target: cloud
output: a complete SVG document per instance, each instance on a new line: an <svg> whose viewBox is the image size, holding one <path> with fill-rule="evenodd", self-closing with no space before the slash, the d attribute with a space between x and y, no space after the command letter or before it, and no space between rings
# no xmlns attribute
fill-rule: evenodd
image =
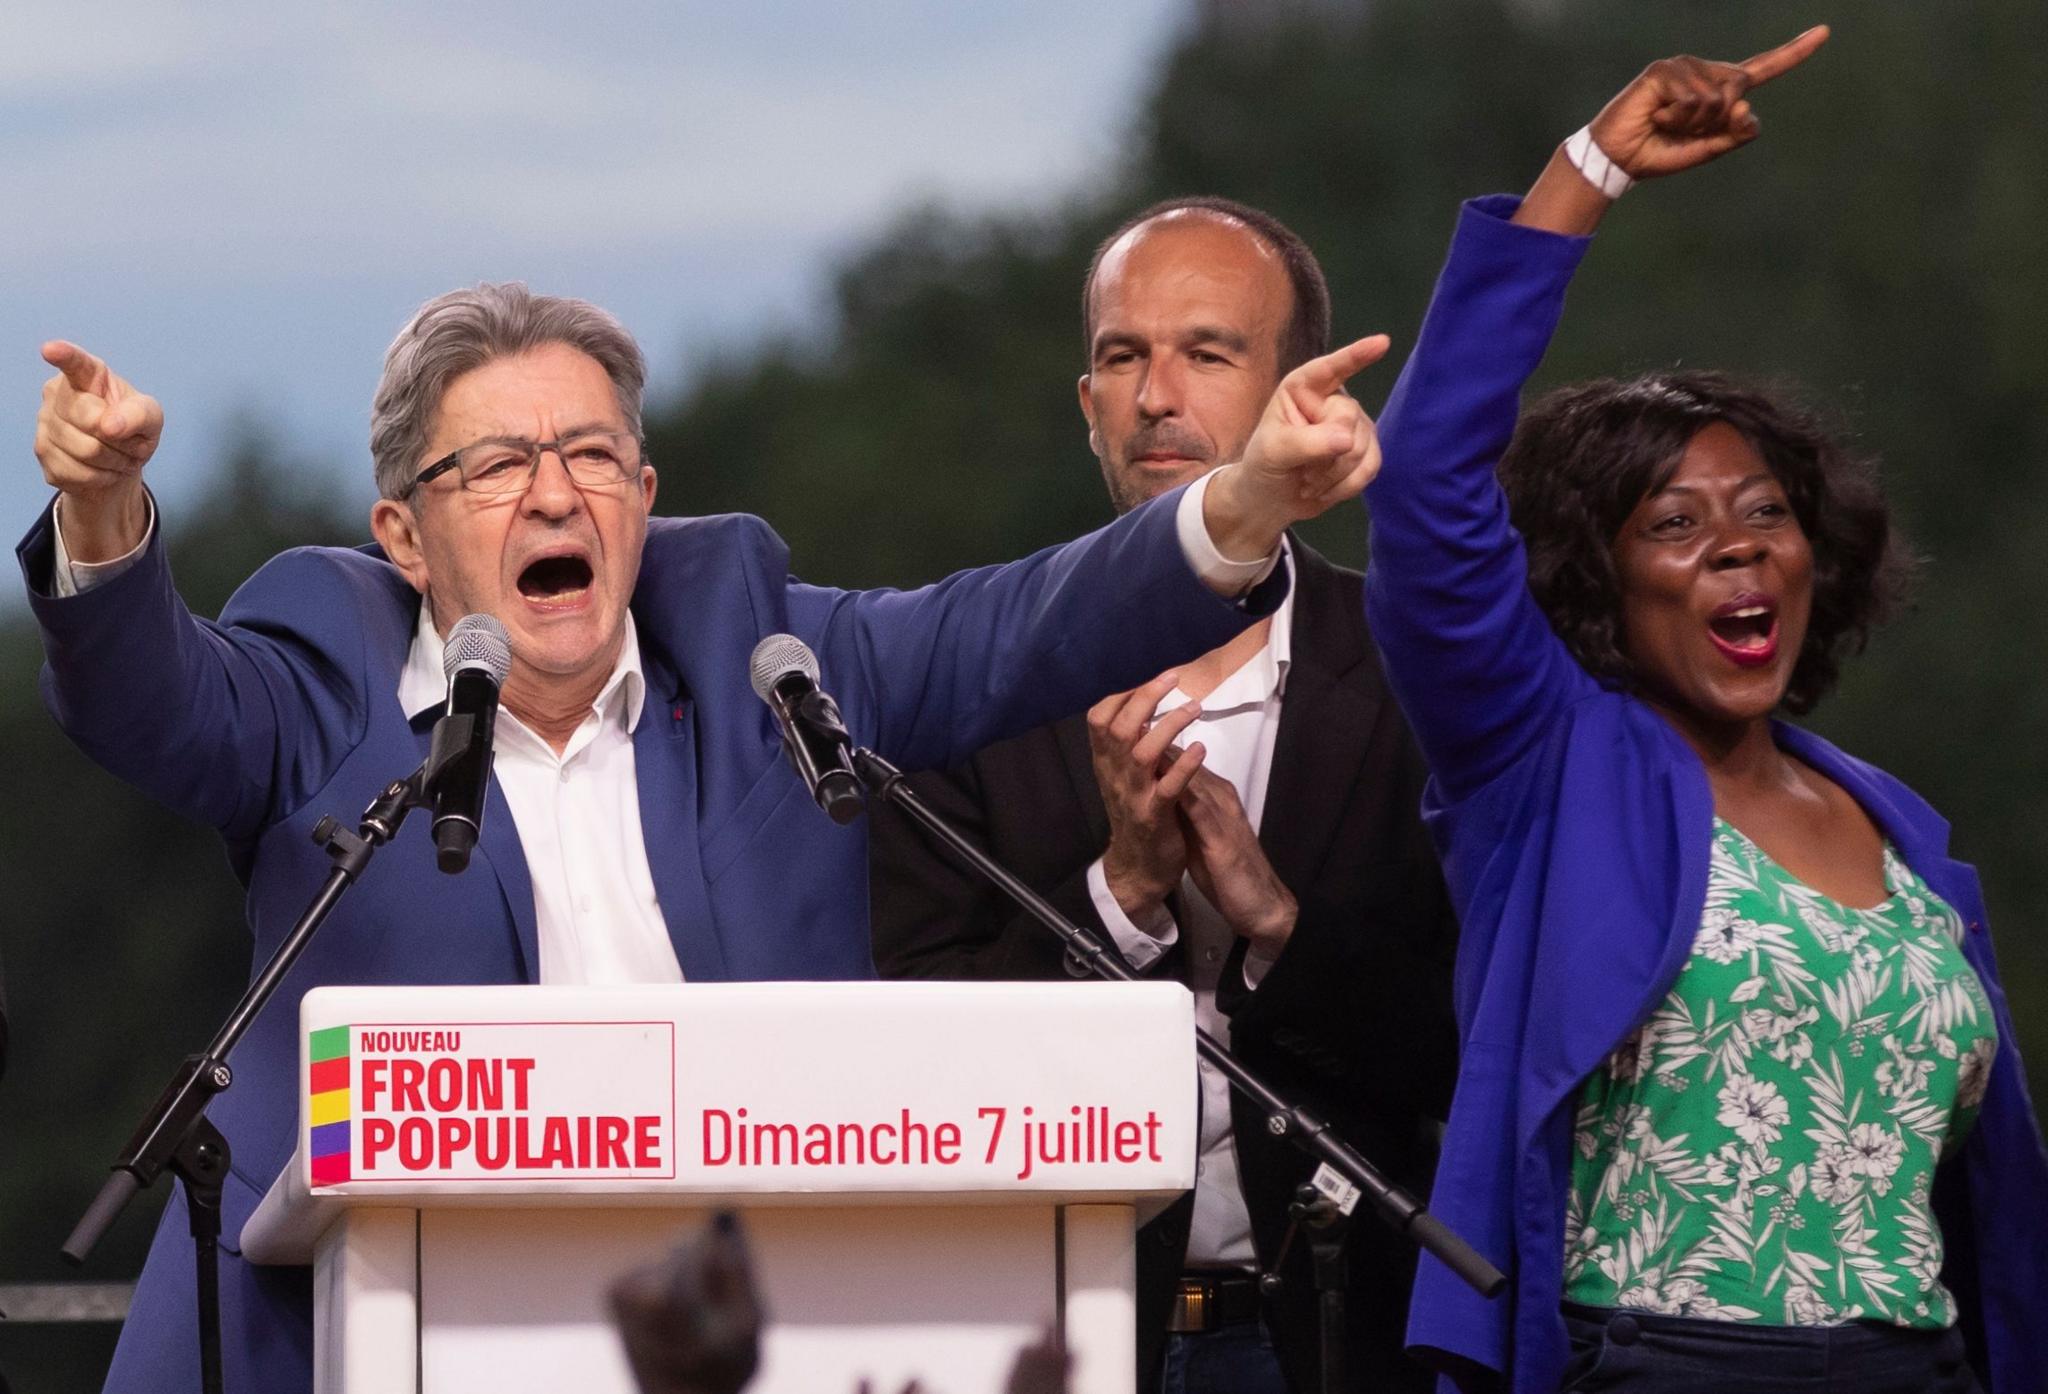
<svg viewBox="0 0 2048 1394"><path fill-rule="evenodd" d="M164 402L176 426L152 472L173 499L204 476L219 423L250 407L356 482L366 399L388 336L422 298L456 284L513 278L612 305L648 346L657 381L672 385L693 356L803 317L832 258L912 201L1015 207L1062 197L1106 165L1183 0L960 5L954 0L870 0L859 7L765 0L747 6L499 0L299 6L105 0L86 10L0 5L0 156L10 214L0 225L0 437L25 457L43 370L34 347L46 335L78 336ZM0 511L24 526L43 497L32 466L0 473Z"/></svg>

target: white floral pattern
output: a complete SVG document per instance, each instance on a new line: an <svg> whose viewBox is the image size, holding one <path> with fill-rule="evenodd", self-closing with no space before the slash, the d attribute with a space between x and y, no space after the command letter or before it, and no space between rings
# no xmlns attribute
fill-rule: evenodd
<svg viewBox="0 0 2048 1394"><path fill-rule="evenodd" d="M1929 1328L1950 1324L1954 1306L1939 1280L1943 1250L1930 1199L1934 1166L1969 1131L1998 1051L1988 1003L1961 950L1962 923L1887 844L1883 869L1890 898L1873 909L1848 908L1797 881L1738 831L1717 819L1705 909L1686 966L1663 1000L1585 1085L1574 1124L1573 1181L1566 1217L1566 1297L1581 1303L1718 1319L1816 1326L1865 1319Z"/></svg>

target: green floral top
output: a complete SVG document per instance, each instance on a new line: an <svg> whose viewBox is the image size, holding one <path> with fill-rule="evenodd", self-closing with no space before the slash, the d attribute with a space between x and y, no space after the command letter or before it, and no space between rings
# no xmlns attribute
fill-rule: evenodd
<svg viewBox="0 0 2048 1394"><path fill-rule="evenodd" d="M1929 1198L1936 1162L1965 1135L1983 1098L1997 1038L1987 998L1961 951L1959 917L1887 845L1883 862L1890 898L1871 910L1846 907L1800 883L1733 827L1716 819L1706 906L1691 957L1661 1005L1586 1084L1575 1124L1572 1186L1567 1209L1566 1298L1584 1304L1770 1324L1821 1325L1863 1319L1938 1329L1954 1322L1953 1300L1939 1281L1943 1244Z"/></svg>

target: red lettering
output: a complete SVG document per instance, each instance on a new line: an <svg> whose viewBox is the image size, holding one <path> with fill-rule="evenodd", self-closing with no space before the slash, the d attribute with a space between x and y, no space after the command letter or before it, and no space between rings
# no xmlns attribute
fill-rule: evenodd
<svg viewBox="0 0 2048 1394"><path fill-rule="evenodd" d="M945 1165L955 1165L960 1159L962 1140L961 1130L956 1123L946 1122L938 1126L934 1135L934 1156L939 1163Z"/></svg>
<svg viewBox="0 0 2048 1394"><path fill-rule="evenodd" d="M503 1169L510 1159L512 1119L504 1117L478 1120L476 1130L477 1161L481 1168L492 1171Z"/></svg>
<svg viewBox="0 0 2048 1394"><path fill-rule="evenodd" d="M1139 1161L1142 1157L1141 1126L1131 1119L1116 1123L1114 1148L1116 1161L1127 1164Z"/></svg>
<svg viewBox="0 0 2048 1394"><path fill-rule="evenodd" d="M364 1119L362 1150L364 1171L374 1170L377 1156L391 1147L395 1140L396 1128L388 1119L377 1118Z"/></svg>
<svg viewBox="0 0 2048 1394"><path fill-rule="evenodd" d="M705 1109L702 1115L702 1145L703 1163L707 1166L724 1166L731 1160L732 1122L730 1115L719 1109ZM636 1156L635 1166L641 1165Z"/></svg>
<svg viewBox="0 0 2048 1394"><path fill-rule="evenodd" d="M904 1108L900 1113L900 1135L903 1140L901 1159L905 1165L920 1164L930 1161L930 1132L925 1124L913 1120L908 1109Z"/></svg>
<svg viewBox="0 0 2048 1394"><path fill-rule="evenodd" d="M414 1171L423 1170L433 1163L433 1144L432 1127L427 1119L414 1117L403 1120L398 1129L398 1153L400 1164L404 1169Z"/></svg>
<svg viewBox="0 0 2048 1394"><path fill-rule="evenodd" d="M993 1164L996 1158L1003 1131L1007 1110L1002 1107L983 1107L976 1110L979 1118L993 1118L993 1126L990 1133L984 1163Z"/></svg>
<svg viewBox="0 0 2048 1394"><path fill-rule="evenodd" d="M420 1096L420 1086L425 1076L425 1067L419 1060L402 1058L392 1061L392 1101L391 1112L421 1112L425 1109Z"/></svg>
<svg viewBox="0 0 2048 1394"><path fill-rule="evenodd" d="M559 1116L545 1118L539 1166L563 1168L573 1165L567 1118Z"/></svg>
<svg viewBox="0 0 2048 1394"><path fill-rule="evenodd" d="M634 1120L634 1167L642 1169L656 1169L664 1165L659 1153L660 1145L658 1131L660 1120L659 1115L639 1115Z"/></svg>
<svg viewBox="0 0 2048 1394"><path fill-rule="evenodd" d="M503 1061L513 1078L513 1109L523 1111L529 1109L529 1078L536 1061L531 1058L516 1058Z"/></svg>
<svg viewBox="0 0 2048 1394"><path fill-rule="evenodd" d="M457 1155L469 1147L472 1135L472 1125L465 1117L443 1117L438 1120L438 1143L439 1165L444 1169L454 1167Z"/></svg>
<svg viewBox="0 0 2048 1394"><path fill-rule="evenodd" d="M429 1106L434 1112L445 1112L456 1109L462 1102L463 1075L461 1066L457 1061L443 1057L434 1059L427 1067L426 1080L426 1095Z"/></svg>
<svg viewBox="0 0 2048 1394"><path fill-rule="evenodd" d="M1149 1160L1156 1163L1163 1161L1158 1139L1160 1121L1155 1111L1148 1110L1145 1125L1145 1129L1149 1151Z"/></svg>
<svg viewBox="0 0 2048 1394"><path fill-rule="evenodd" d="M472 1059L466 1062L466 1107L472 1110L498 1110L503 1108L503 1060Z"/></svg>
<svg viewBox="0 0 2048 1394"><path fill-rule="evenodd" d="M615 1116L602 1116L596 1120L598 1131L596 1166L625 1168L628 1164L625 1150L623 1145L630 1131L627 1119Z"/></svg>
<svg viewBox="0 0 2048 1394"><path fill-rule="evenodd" d="M365 1058L361 1062L362 1097L360 1107L366 1112L376 1110L378 1095L386 1090L386 1073L388 1061L378 1058Z"/></svg>

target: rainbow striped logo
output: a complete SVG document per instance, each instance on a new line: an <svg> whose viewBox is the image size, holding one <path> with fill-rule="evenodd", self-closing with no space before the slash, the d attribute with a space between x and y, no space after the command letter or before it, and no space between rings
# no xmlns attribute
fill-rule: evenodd
<svg viewBox="0 0 2048 1394"><path fill-rule="evenodd" d="M308 1039L310 1070L308 1112L311 1185L316 1188L349 1181L351 1173L351 1026L343 1025L310 1032Z"/></svg>

